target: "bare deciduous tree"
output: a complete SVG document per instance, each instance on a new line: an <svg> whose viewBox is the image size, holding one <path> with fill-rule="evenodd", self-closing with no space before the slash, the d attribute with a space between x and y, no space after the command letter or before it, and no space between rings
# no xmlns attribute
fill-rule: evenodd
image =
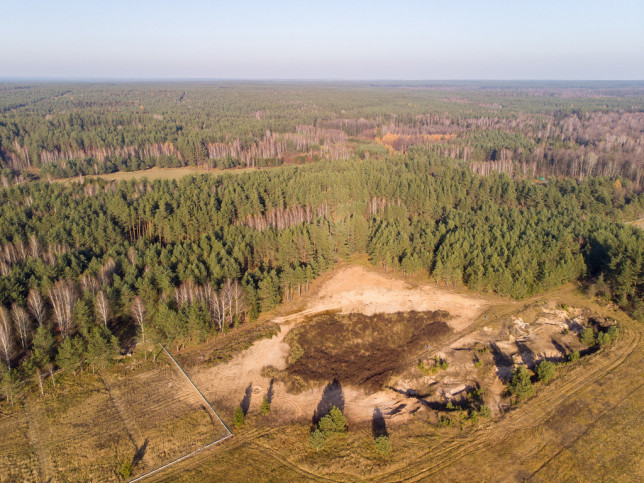
<svg viewBox="0 0 644 483"><path fill-rule="evenodd" d="M140 296L136 296L133 300L131 307L131 311L132 315L139 326L140 327L143 341L144 342L146 341L145 332L145 306Z"/></svg>
<svg viewBox="0 0 644 483"><path fill-rule="evenodd" d="M28 338L31 326L31 321L29 316L27 312L23 307L13 304L12 309L12 317L14 321L21 343L23 350L27 348Z"/></svg>
<svg viewBox="0 0 644 483"><path fill-rule="evenodd" d="M37 322L39 326L43 324L45 313L45 303L40 293L36 288L32 288L29 292L27 300L27 304L30 311L33 316Z"/></svg>
<svg viewBox="0 0 644 483"><path fill-rule="evenodd" d="M56 320L62 335L64 339L71 333L73 322L73 313L77 298L76 288L72 282L68 280L61 280L56 283L50 291L49 295Z"/></svg>
<svg viewBox="0 0 644 483"><path fill-rule="evenodd" d="M101 319L106 327L110 317L110 310L109 301L107 297L103 291L99 291L96 297L96 301L95 306L97 314Z"/></svg>
<svg viewBox="0 0 644 483"><path fill-rule="evenodd" d="M2 350L2 354L8 367L11 367L11 360L13 349L13 341L12 326L8 310L4 307L0 305L0 349Z"/></svg>

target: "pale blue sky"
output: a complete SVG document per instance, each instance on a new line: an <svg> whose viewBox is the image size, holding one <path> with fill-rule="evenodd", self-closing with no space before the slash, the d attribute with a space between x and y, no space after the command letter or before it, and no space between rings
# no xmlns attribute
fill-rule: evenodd
<svg viewBox="0 0 644 483"><path fill-rule="evenodd" d="M644 0L495 1L445 0L295 1L117 0L0 0L0 77L95 78L206 78L355 79L644 79Z"/></svg>

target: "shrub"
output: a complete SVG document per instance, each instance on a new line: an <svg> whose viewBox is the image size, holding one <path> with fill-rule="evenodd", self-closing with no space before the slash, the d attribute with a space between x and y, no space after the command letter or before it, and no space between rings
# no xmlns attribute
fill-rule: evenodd
<svg viewBox="0 0 644 483"><path fill-rule="evenodd" d="M233 422L236 428L240 428L244 423L245 415L243 410L241 407L237 407L234 412L233 418Z"/></svg>
<svg viewBox="0 0 644 483"><path fill-rule="evenodd" d="M445 415L441 415L438 419L438 426L441 427L448 427L452 425L452 421L449 417Z"/></svg>
<svg viewBox="0 0 644 483"><path fill-rule="evenodd" d="M376 438L374 441L375 448L378 453L385 456L391 452L391 446L390 441L388 436L383 435Z"/></svg>
<svg viewBox="0 0 644 483"><path fill-rule="evenodd" d="M315 430L310 433L309 446L313 448L317 451L323 447L325 443L325 439L324 435L320 430L316 428Z"/></svg>
<svg viewBox="0 0 644 483"><path fill-rule="evenodd" d="M260 406L260 410L263 415L267 415L270 411L270 404L267 399L265 395Z"/></svg>
<svg viewBox="0 0 644 483"><path fill-rule="evenodd" d="M610 336L611 342L617 339L618 335L619 329L617 325L612 325L614 326L610 326L607 332L608 335Z"/></svg>
<svg viewBox="0 0 644 483"><path fill-rule="evenodd" d="M534 391L527 368L524 366L519 366L512 375L512 379L508 385L508 391L519 399L523 399L532 395Z"/></svg>
<svg viewBox="0 0 644 483"><path fill-rule="evenodd" d="M482 417L489 418L492 416L492 412L490 408L486 405L482 405L479 412Z"/></svg>
<svg viewBox="0 0 644 483"><path fill-rule="evenodd" d="M580 337L581 342L588 347L592 347L596 345L596 339L594 331L592 328L588 327L582 333Z"/></svg>
<svg viewBox="0 0 644 483"><path fill-rule="evenodd" d="M575 350L568 354L568 362L575 362L580 359L580 354L578 350Z"/></svg>
<svg viewBox="0 0 644 483"><path fill-rule="evenodd" d="M334 406L331 410L329 414L332 419L336 433L346 432L347 428L346 419L342 412L338 408Z"/></svg>
<svg viewBox="0 0 644 483"><path fill-rule="evenodd" d="M118 474L121 478L126 480L130 478L132 474L133 468L132 462L131 461L127 461L123 463L122 464L119 469Z"/></svg>
<svg viewBox="0 0 644 483"><path fill-rule="evenodd" d="M472 409L470 409L468 417L474 426L475 425L478 423L478 413L476 410Z"/></svg>
<svg viewBox="0 0 644 483"><path fill-rule="evenodd" d="M318 426L325 438L327 438L335 434L346 432L346 418L338 408L334 406L327 415L320 419Z"/></svg>
<svg viewBox="0 0 644 483"><path fill-rule="evenodd" d="M554 377L555 375L556 364L550 361L544 360L537 366L537 375L540 381L546 383Z"/></svg>

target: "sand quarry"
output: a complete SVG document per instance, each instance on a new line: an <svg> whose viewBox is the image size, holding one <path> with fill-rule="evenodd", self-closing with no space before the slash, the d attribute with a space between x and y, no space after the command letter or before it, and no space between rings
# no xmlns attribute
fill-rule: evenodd
<svg viewBox="0 0 644 483"><path fill-rule="evenodd" d="M517 363L531 367L542 359L562 360L567 352L580 348L577 334L585 325L587 318L578 310L574 313L545 306L531 309L520 318L520 304L503 299L458 292L432 284L415 284L360 266L351 266L337 270L324 280L302 310L294 314L272 319L281 326L281 332L271 339L260 340L228 362L211 367L198 366L191 369L191 377L206 397L220 407L231 410L241 404L246 411L257 412L264 396L268 395L271 402L271 416L278 421L309 421L335 404L341 407L349 420L356 423L371 421L376 411L383 414L389 423L402 422L413 414L438 408L449 400L456 403L467 397L467 392L482 386L486 404L495 412L501 408L503 384ZM298 393L289 392L283 382L266 376L268 367L278 371L287 371L290 348L284 337L291 331L331 312L338 314L361 314L368 316L414 311L418 313L445 311L450 315L442 317L449 328L441 331L441 339L417 341L418 349L407 355L406 369L393 368L386 384L375 391L372 384L356 385L341 381L308 381L308 388ZM449 367L429 373L418 368L418 362L422 361L430 368L436 355L449 363ZM515 312L507 316L492 316L489 310L502 305ZM384 339L396 336L382 329ZM374 351L365 360L380 357ZM370 351L365 347L354 350Z"/></svg>

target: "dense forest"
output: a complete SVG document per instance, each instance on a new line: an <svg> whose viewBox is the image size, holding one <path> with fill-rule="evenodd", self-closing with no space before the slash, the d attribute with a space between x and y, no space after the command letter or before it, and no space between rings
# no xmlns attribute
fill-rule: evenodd
<svg viewBox="0 0 644 483"><path fill-rule="evenodd" d="M42 177L66 177L163 166L197 165L206 168L256 167L308 162L323 159L367 158L406 152L412 145L430 147L437 153L467 161L480 175L495 171L518 177L568 176L582 179L587 176L627 177L639 188L642 182L644 114L644 86L640 83L512 83L505 86L483 83L331 84L288 83L91 84L0 85L0 162L7 170L3 181L28 179L37 167Z"/></svg>
<svg viewBox="0 0 644 483"><path fill-rule="evenodd" d="M373 264L406 274L424 271L441 284L459 285L520 299L577 280L590 292L612 301L644 321L643 232L622 222L643 216L644 198L640 185L643 116L642 89L636 86L592 86L507 89L407 86L401 91L387 85L364 89L355 86L247 85L64 86L55 84L42 86L3 85L0 95L0 151L5 169L0 196L0 353L7 380L28 379L41 383L45 374L105 365L126 341L149 339L179 346L227 331L307 291L309 283L343 257L366 252ZM98 178L75 183L51 183L36 177L204 163L211 167L283 165L234 175L202 175L173 180L111 182ZM549 180L533 179L547 172Z"/></svg>

